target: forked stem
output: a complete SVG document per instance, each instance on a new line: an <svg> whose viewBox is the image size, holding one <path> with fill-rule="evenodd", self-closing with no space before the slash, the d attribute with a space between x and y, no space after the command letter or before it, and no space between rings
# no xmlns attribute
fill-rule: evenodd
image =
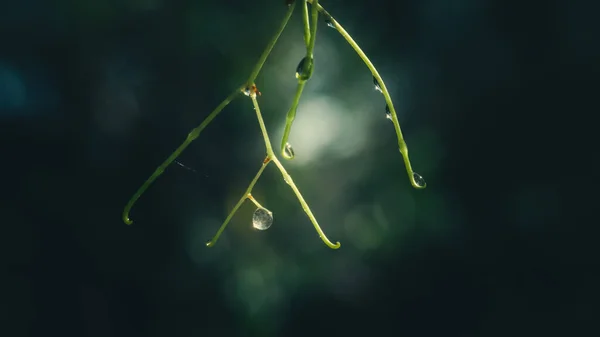
<svg viewBox="0 0 600 337"><path fill-rule="evenodd" d="M281 173L285 182L289 185L294 192L303 209L314 226L322 241L329 247L333 249L337 249L341 246L340 242L332 243L327 237L321 228L301 193L293 181L292 177L287 172L274 153L269 138L260 109L258 102L255 95L251 95L251 97L257 117L263 136L267 152L267 155L271 161L273 161Z"/></svg>
<svg viewBox="0 0 600 337"><path fill-rule="evenodd" d="M227 226L234 215L244 202L247 199L251 197L251 193L253 188L262 174L266 167L270 162L267 157L263 162L263 163L259 170L240 199L229 214L213 238L205 244L208 247L213 247Z"/></svg>
<svg viewBox="0 0 600 337"><path fill-rule="evenodd" d="M248 95L251 97L263 137L267 155L261 167L240 199L229 214L213 238L206 243L207 247L213 247L234 215L246 199L250 199L258 208L264 208L252 197L251 193L253 188L262 174L265 168L272 160L281 173L285 182L290 186L298 199L303 209L309 218L322 241L329 247L333 249L338 249L341 245L339 242L333 243L329 240L321 228L307 203L291 177L276 156L272 148L271 144L255 93Z"/></svg>
<svg viewBox="0 0 600 337"><path fill-rule="evenodd" d="M125 223L130 224L129 213L133 205L146 190L185 149L220 112L241 92L251 97L264 140L267 155L262 165L243 195L227 217L213 238L206 243L208 247L213 247L234 215L246 199L250 199L258 208L263 207L252 197L251 192L267 165L273 161L282 175L284 180L292 189L323 242L330 248L335 249L341 247L339 242L333 243L327 238L302 195L290 176L273 151L256 96L258 91L254 82L282 32L285 28L292 14L295 5L294 1L288 2L288 10L278 30L264 51L244 86L234 91L210 113L200 125L192 130L184 142L163 162L130 199L123 212L123 219ZM337 21L315 0L303 0L304 37L307 50L304 67L298 70L302 73L298 77L298 86L292 106L288 112L284 134L282 141L282 154L288 159L293 158L285 156L285 149L298 104L305 84L310 78L314 69L313 56L319 12L326 16L330 23L346 40L350 44L370 70L378 83L385 98L398 139L399 150L403 157L408 175L412 185L416 188L425 188L426 184L417 183L409 160L407 147L402 134L393 103L384 82L374 66L358 45ZM309 31L309 20L307 6L307 2L312 4L311 10L312 20Z"/></svg>
<svg viewBox="0 0 600 337"><path fill-rule="evenodd" d="M241 89L236 89L223 101L195 128L191 130L186 139L154 172L144 183L131 198L125 207L122 216L123 220L126 224L130 225L134 222L128 217L131 209L135 203L148 188L164 171L200 134L203 130L231 101L237 97Z"/></svg>
<svg viewBox="0 0 600 337"><path fill-rule="evenodd" d="M414 172L411 165L408 153L408 148L404 139L393 103L383 80L375 67L370 60L346 30L318 3L318 0L307 0L329 20L333 26L345 39L356 52L375 77L380 86L386 102L390 110L391 117L398 140L399 151L403 157L407 173L412 186L418 189L422 189L426 187L426 183L420 184L415 180Z"/></svg>

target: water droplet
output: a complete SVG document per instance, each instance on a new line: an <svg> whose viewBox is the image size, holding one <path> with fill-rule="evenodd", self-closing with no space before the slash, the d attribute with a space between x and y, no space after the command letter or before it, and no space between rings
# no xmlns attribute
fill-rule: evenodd
<svg viewBox="0 0 600 337"><path fill-rule="evenodd" d="M288 7L292 5L295 1L296 0L286 0L286 4Z"/></svg>
<svg viewBox="0 0 600 337"><path fill-rule="evenodd" d="M426 185L425 179L419 174L415 172L413 172L413 177L415 184L419 187L425 187Z"/></svg>
<svg viewBox="0 0 600 337"><path fill-rule="evenodd" d="M272 224L273 222L273 217L272 212L268 210L265 208L257 208L253 214L252 221L253 227L258 230L265 230L269 228Z"/></svg>
<svg viewBox="0 0 600 337"><path fill-rule="evenodd" d="M325 19L325 23L326 23L328 27L335 29L336 29L336 28L332 20L330 19L332 18L327 18Z"/></svg>
<svg viewBox="0 0 600 337"><path fill-rule="evenodd" d="M386 118L390 120L391 122L392 120L392 116L388 105L386 103L385 111L386 109Z"/></svg>
<svg viewBox="0 0 600 337"><path fill-rule="evenodd" d="M290 143L286 143L284 147L283 156L287 159L292 159L295 157L295 153L293 148Z"/></svg>
<svg viewBox="0 0 600 337"><path fill-rule="evenodd" d="M296 70L296 78L300 80L307 81L311 77L313 70L313 63L312 58L310 58L304 57L299 63Z"/></svg>
<svg viewBox="0 0 600 337"><path fill-rule="evenodd" d="M373 76L373 83L375 87L375 90L379 91L380 93L384 93L383 92L380 85L375 76Z"/></svg>

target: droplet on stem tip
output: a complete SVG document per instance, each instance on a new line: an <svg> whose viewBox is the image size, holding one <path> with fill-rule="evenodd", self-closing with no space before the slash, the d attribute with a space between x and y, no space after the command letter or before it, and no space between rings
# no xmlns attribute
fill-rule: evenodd
<svg viewBox="0 0 600 337"><path fill-rule="evenodd" d="M413 172L413 177L415 184L419 187L424 187L426 186L426 182L424 178L419 174L415 172Z"/></svg>
<svg viewBox="0 0 600 337"><path fill-rule="evenodd" d="M283 154L283 156L287 159L292 159L295 157L295 153L293 148L289 142L287 142L284 147Z"/></svg>
<svg viewBox="0 0 600 337"><path fill-rule="evenodd" d="M273 221L273 217L272 212L265 208L257 208L253 214L252 221L253 227L258 230L265 230L267 229L272 225Z"/></svg>

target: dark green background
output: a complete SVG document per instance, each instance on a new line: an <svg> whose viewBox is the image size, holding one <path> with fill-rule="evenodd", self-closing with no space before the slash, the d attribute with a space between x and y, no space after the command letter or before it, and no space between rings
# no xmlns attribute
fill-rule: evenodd
<svg viewBox="0 0 600 337"><path fill-rule="evenodd" d="M126 226L120 219L123 205L150 173L232 89L244 82L286 11L284 1L98 0L62 1L21 0L0 2L0 86L1 158L0 248L9 271L1 277L2 336L375 336L590 336L597 332L596 231L576 230L584 222L578 195L560 182L582 183L579 169L589 162L563 141L587 138L583 126L571 133L577 111L593 112L590 80L597 75L599 54L593 22L597 13L580 2L441 1L321 1L371 57L393 94L415 170L425 176L429 187L421 192L410 188L392 129L384 117L384 101L373 89L369 71L340 35L320 22L315 53L315 73L301 101L306 113L331 122L327 109L310 109L310 102L324 98L338 105L337 142L329 143L319 159L306 165L284 162L331 240L343 242L341 250L333 251L324 246L274 166L268 168L253 193L276 215L272 228L262 233L250 230L251 205L242 207L215 248L204 247L254 175L265 155L261 135L250 103L245 97L231 104L180 159L196 173L173 165L132 209L133 226ZM273 143L278 145L286 111L293 97L295 64L303 57L300 14L299 7L257 81L263 113ZM292 130L292 139L310 128L299 109L298 128ZM297 141L297 159L310 155Z"/></svg>

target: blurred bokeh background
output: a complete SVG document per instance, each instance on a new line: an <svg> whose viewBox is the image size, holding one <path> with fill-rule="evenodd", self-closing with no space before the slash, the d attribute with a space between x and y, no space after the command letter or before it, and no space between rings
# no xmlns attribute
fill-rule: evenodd
<svg viewBox="0 0 600 337"><path fill-rule="evenodd" d="M251 229L252 203L242 206L214 249L204 247L248 185L264 158L264 145L251 103L244 95L232 103L179 158L183 166L172 165L132 209L133 226L121 222L122 207L141 184L221 100L245 80L286 12L285 0L227 1L178 0L22 0L0 2L0 89L1 161L0 248L8 268L2 278L2 336L353 336L357 335L440 336L591 336L598 315L593 232L574 231L583 213L566 211L576 201L565 197L559 181L580 179L561 155L569 156L564 142L574 111L588 109L589 80L597 74L599 54L593 12L577 1L539 4L493 0L358 1L322 0L323 6L346 28L375 64L391 93L410 151L413 167L428 181L428 188L418 191L410 187L391 123L385 117L385 102L373 86L370 72L337 31L320 22L315 52L315 74L306 87L291 136L297 159L284 162L329 238L343 244L337 252L325 247L275 166L268 167L252 194L275 214L272 228L261 232ZM257 80L262 110L273 144L278 145L295 89L295 67L304 55L299 5Z"/></svg>

